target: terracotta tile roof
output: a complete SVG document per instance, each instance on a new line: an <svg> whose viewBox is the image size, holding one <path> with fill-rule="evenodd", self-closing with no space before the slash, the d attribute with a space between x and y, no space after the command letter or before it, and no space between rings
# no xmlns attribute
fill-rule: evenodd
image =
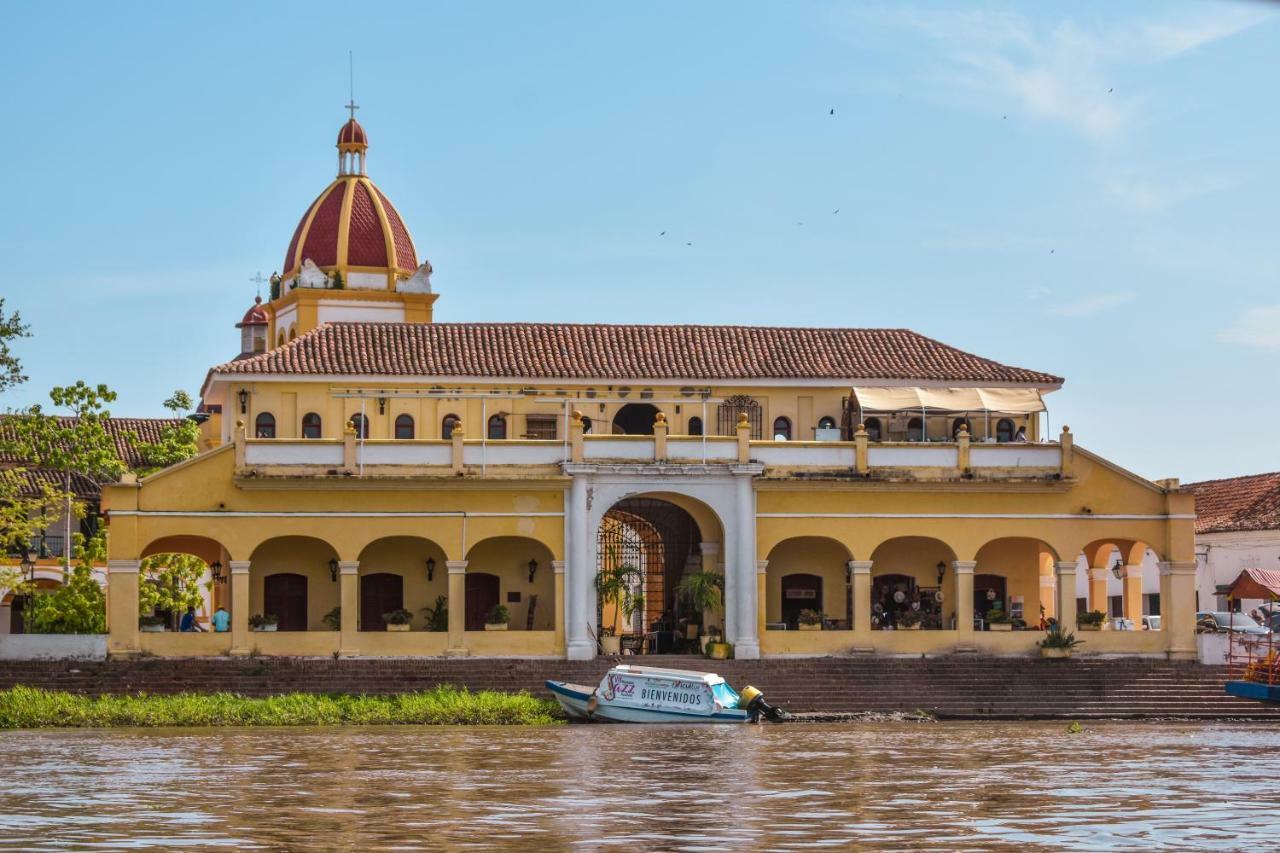
<svg viewBox="0 0 1280 853"><path fill-rule="evenodd" d="M161 432L166 426L176 426L182 423L182 419L162 418L114 418L107 418L104 424L106 430L113 440L117 457L132 469L145 467L145 463L129 436L136 436L141 443L155 443L160 440ZM26 461L14 454L0 450L0 465L16 465ZM0 442L10 438L12 434L7 427L5 421L12 416L0 415ZM65 426L75 423L76 417L63 417L58 419L61 425Z"/></svg>
<svg viewBox="0 0 1280 853"><path fill-rule="evenodd" d="M40 494L45 484L59 491L64 487L63 475L56 470L41 468L29 468L20 470L18 475L21 481L20 493L24 497L34 497ZM71 493L83 501L96 502L100 499L101 485L87 476L74 472L71 476Z"/></svg>
<svg viewBox="0 0 1280 853"><path fill-rule="evenodd" d="M1280 472L1255 475L1185 484L1182 488L1196 495L1196 533L1280 529Z"/></svg>
<svg viewBox="0 0 1280 853"><path fill-rule="evenodd" d="M494 377L540 380L602 380L881 379L949 381L968 383L998 382L1059 385L1062 377L1002 364L957 349L906 329L798 328L724 326L482 323L331 323L319 327L275 350L213 368L213 374L383 375L387 376Z"/></svg>

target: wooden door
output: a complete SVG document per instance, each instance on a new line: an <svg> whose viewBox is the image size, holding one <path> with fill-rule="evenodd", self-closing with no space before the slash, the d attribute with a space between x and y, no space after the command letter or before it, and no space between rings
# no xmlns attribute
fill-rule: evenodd
<svg viewBox="0 0 1280 853"><path fill-rule="evenodd" d="M278 631L304 631L308 630L307 607L307 579L304 575L293 573L278 573L264 577L264 600L263 613L275 615L278 620Z"/></svg>
<svg viewBox="0 0 1280 853"><path fill-rule="evenodd" d="M797 628L800 610L813 610L820 613L823 609L823 582L821 577L812 574L798 573L784 576L781 580L782 602L781 616L791 630Z"/></svg>
<svg viewBox="0 0 1280 853"><path fill-rule="evenodd" d="M466 573L465 595L465 631L482 631L491 610L499 603L500 585L499 578L495 575L484 573Z"/></svg>
<svg viewBox="0 0 1280 853"><path fill-rule="evenodd" d="M384 573L371 573L360 578L360 612L359 631L385 631L385 624L382 618L383 614L403 608L403 578L400 574Z"/></svg>

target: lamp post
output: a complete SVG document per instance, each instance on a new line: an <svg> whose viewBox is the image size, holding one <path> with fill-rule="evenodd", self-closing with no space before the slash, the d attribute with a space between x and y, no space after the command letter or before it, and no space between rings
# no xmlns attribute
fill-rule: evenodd
<svg viewBox="0 0 1280 853"><path fill-rule="evenodd" d="M436 562L433 557L428 557L425 562L427 577L427 581L429 582L433 581Z"/></svg>

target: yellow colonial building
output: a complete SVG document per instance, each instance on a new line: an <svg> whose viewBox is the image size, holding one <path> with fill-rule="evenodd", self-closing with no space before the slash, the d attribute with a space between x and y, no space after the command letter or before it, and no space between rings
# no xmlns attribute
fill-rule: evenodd
<svg viewBox="0 0 1280 853"><path fill-rule="evenodd" d="M1106 611L1107 577L1124 577L1124 623L1140 626L1158 601L1161 630L1106 630L1087 636L1086 652L1194 657L1194 500L1173 481L1149 482L1077 445L1068 427L1050 431L1043 398L1063 385L1058 376L997 363L903 329L475 323L435 323L432 273L391 202L364 174L368 138L354 119L339 134L339 175L303 213L267 303L254 305L241 321L241 355L210 370L202 389L206 450L186 463L108 488L110 649L113 654L436 655L594 657L602 631L618 621L623 647L646 653L686 650L701 625L720 629L739 657L830 654L1032 653L1048 618L1075 626L1077 573L1088 573L1088 608ZM210 565L215 601L230 610L230 631L200 634L144 633L138 621L139 561L150 554L176 551L197 554ZM633 564L634 613L599 600L594 582L602 566ZM677 591L683 578L705 571L723 575L723 605L695 613ZM1160 595L1142 597L1143 563L1155 554ZM408 631L383 618L400 610Z"/></svg>

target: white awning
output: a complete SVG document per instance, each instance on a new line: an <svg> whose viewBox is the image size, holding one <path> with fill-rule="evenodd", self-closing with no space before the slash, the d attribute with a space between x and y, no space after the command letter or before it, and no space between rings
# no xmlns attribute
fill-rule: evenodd
<svg viewBox="0 0 1280 853"><path fill-rule="evenodd" d="M859 407L863 410L888 412L929 410L953 412L993 412L1018 414L1045 411L1045 406L1038 390L1005 388L930 388L908 387L854 387L852 391Z"/></svg>

